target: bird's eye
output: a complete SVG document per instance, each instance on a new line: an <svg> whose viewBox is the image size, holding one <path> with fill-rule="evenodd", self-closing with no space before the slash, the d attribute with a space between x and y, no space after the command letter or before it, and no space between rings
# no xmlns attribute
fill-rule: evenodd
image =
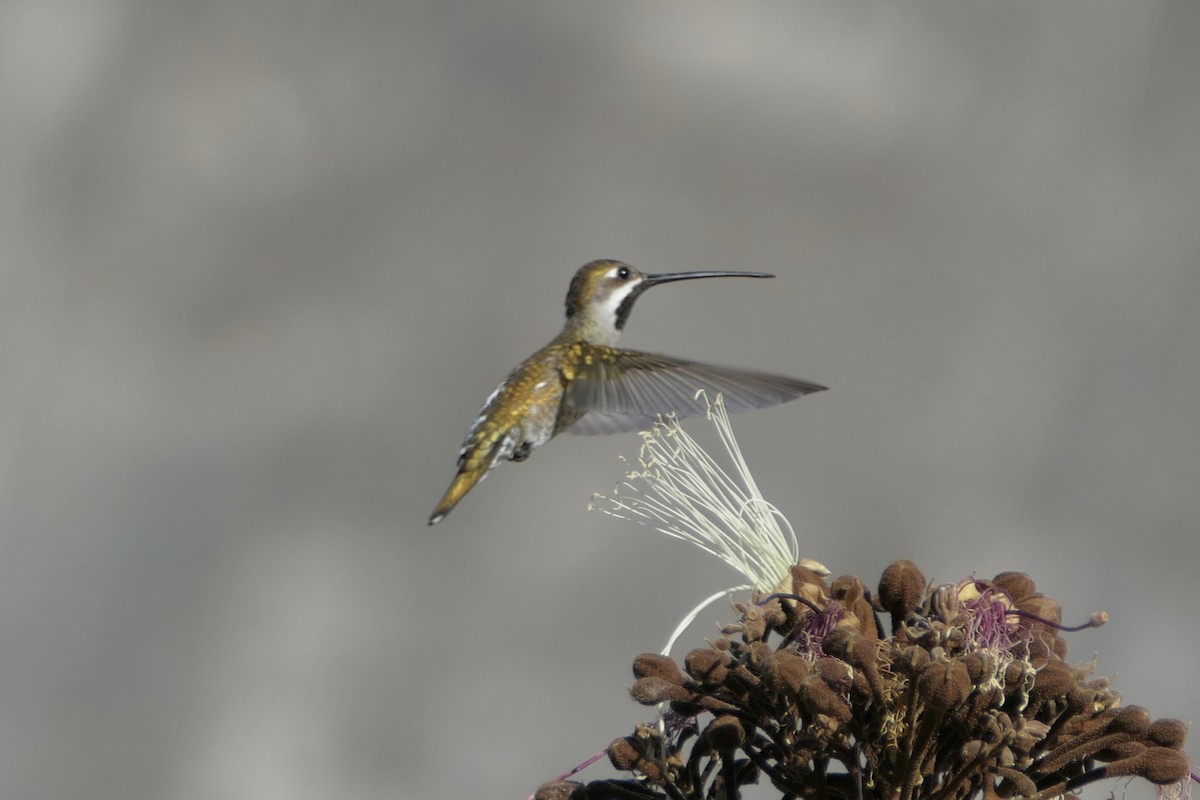
<svg viewBox="0 0 1200 800"><path fill-rule="evenodd" d="M630 268L623 266L617 270L617 275L620 279L625 280L630 277Z"/></svg>

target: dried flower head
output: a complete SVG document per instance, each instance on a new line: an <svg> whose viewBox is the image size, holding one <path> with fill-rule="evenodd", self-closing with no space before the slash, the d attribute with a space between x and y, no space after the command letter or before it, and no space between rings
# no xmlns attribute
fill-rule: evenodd
<svg viewBox="0 0 1200 800"><path fill-rule="evenodd" d="M1100 611L1075 628L1065 627L1060 605L1038 591L1031 577L1019 571L931 586L912 561L897 561L884 570L874 597L863 580L851 575L833 579L817 562L799 561L793 529L774 507L761 498L744 463L718 397L709 412L739 476L733 480L671 420L645 435L640 470L629 474L632 499L601 498L607 512L641 522L704 548L742 571L752 583L750 600L733 604L738 619L721 629L723 635L688 653L680 666L663 654L643 654L634 660L633 700L666 709L657 725L641 725L606 749L610 762L631 778L580 783L559 779L541 787L535 797L547 800L734 800L742 787L766 780L788 800L797 798L859 800L956 800L974 797L1040 800L1069 796L1096 780L1137 776L1179 795L1192 770L1183 746L1188 726L1174 719L1153 720L1142 706L1125 706L1106 678L1093 676L1094 662L1068 665L1065 633L1108 621ZM891 617L887 629L878 614Z"/></svg>
<svg viewBox="0 0 1200 800"><path fill-rule="evenodd" d="M619 798L702 800L737 797L739 787L767 780L787 798L942 800L974 797L1043 800L1070 794L1095 781L1133 775L1164 787L1187 780L1191 763L1182 749L1188 726L1174 719L1153 720L1143 707L1123 704L1107 679L1092 676L1093 664L1068 665L1063 625L1010 606L1014 600L997 582L972 578L967 592L963 582L929 587L913 605L891 603L892 634L870 613L870 628L852 621L855 592L839 598L834 583L822 583L818 602L797 604L798 591L768 595L744 606L738 624L725 636L687 654L681 667L658 653L635 658L633 698L646 705L670 704L667 729L644 725L608 748L611 763L634 776L629 780L572 784L569 794L555 795L563 783L546 784L539 796L592 800ZM879 584L880 597L892 571L916 569L910 564L892 564Z"/></svg>

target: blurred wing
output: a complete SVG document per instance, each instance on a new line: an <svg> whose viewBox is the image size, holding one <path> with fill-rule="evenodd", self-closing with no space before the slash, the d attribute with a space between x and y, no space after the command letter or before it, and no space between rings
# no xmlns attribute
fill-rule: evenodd
<svg viewBox="0 0 1200 800"><path fill-rule="evenodd" d="M699 390L705 390L710 403L721 393L727 409L732 412L762 408L782 403L827 388L821 385L774 374L711 365L655 354L609 348L598 348L590 364L580 364L575 378L566 385L557 430L578 434L606 434L649 428L659 415L674 413L680 417L703 415L707 409L704 398L695 397Z"/></svg>

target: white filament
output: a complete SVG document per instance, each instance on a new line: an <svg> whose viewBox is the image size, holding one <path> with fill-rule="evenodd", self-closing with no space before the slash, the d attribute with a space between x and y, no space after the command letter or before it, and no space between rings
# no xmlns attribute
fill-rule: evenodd
<svg viewBox="0 0 1200 800"><path fill-rule="evenodd" d="M643 443L639 456L640 469L627 473L625 481L615 487L612 498L596 495L591 506L618 518L629 519L696 546L717 557L743 574L757 591L771 592L789 576L790 567L798 561L798 544L793 527L776 507L762 497L737 444L720 394L708 407L706 416L714 425L736 474L730 475L682 429L676 417L660 418L649 431L642 432Z"/></svg>

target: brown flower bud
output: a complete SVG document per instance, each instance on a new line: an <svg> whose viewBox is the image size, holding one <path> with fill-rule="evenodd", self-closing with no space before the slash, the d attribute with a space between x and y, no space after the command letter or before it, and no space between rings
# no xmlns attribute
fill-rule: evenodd
<svg viewBox="0 0 1200 800"><path fill-rule="evenodd" d="M925 576L913 562L906 560L898 560L889 565L882 574L879 583L877 596L880 606L892 616L894 625L919 607L923 599L927 583Z"/></svg>
<svg viewBox="0 0 1200 800"><path fill-rule="evenodd" d="M921 674L918 680L918 690L922 699L927 707L942 712L957 707L966 700L972 689L971 681L964 665L958 661L931 663Z"/></svg>
<svg viewBox="0 0 1200 800"><path fill-rule="evenodd" d="M1004 591L1013 602L1017 601L1036 593L1036 587L1034 581L1027 573L1016 571L1007 571L997 574L992 580L992 585Z"/></svg>
<svg viewBox="0 0 1200 800"><path fill-rule="evenodd" d="M618 770L639 772L652 782L661 784L664 777L659 761L662 739L656 730L647 725L637 725L633 734L613 741L607 750L611 762Z"/></svg>
<svg viewBox="0 0 1200 800"><path fill-rule="evenodd" d="M973 684L977 685L991 678L995 669L995 659L988 651L974 651L963 656L962 661Z"/></svg>
<svg viewBox="0 0 1200 800"><path fill-rule="evenodd" d="M667 656L656 653L643 653L635 658L633 664L633 674L635 678L658 677L680 686L686 682L686 677L673 660Z"/></svg>
<svg viewBox="0 0 1200 800"><path fill-rule="evenodd" d="M836 627L821 640L821 649L826 655L844 659L850 648L851 641L861 638L857 631L852 628Z"/></svg>
<svg viewBox="0 0 1200 800"><path fill-rule="evenodd" d="M854 668L856 685L861 680L863 693L870 693L879 703L884 701L884 687L878 666L878 640L873 636L869 637L847 628L835 628L822 641L822 650L829 655L837 657Z"/></svg>
<svg viewBox="0 0 1200 800"><path fill-rule="evenodd" d="M1185 779L1190 771L1190 760L1187 755L1176 749L1164 747L1150 747L1141 759L1142 765L1136 774L1157 785L1167 785L1177 783Z"/></svg>
<svg viewBox="0 0 1200 800"><path fill-rule="evenodd" d="M799 690L800 686L809 675L810 667L808 660L801 656L787 651L775 652L770 662L767 673L768 686L778 694L795 695Z"/></svg>
<svg viewBox="0 0 1200 800"><path fill-rule="evenodd" d="M655 676L639 678L630 689L630 694L635 701L643 705L656 705L663 702L672 701L687 701L694 698L694 693L679 685Z"/></svg>
<svg viewBox="0 0 1200 800"><path fill-rule="evenodd" d="M1059 769L1067 764L1094 757L1100 758L1097 753L1138 738L1146 731L1149 725L1149 713L1138 705L1104 712L1092 718L1079 733L1066 740L1040 762L1039 768L1047 772ZM1114 751L1113 755L1121 751Z"/></svg>
<svg viewBox="0 0 1200 800"><path fill-rule="evenodd" d="M1152 744L1179 750L1186 741L1189 729L1187 724L1177 719L1163 718L1152 722L1146 732L1146 740Z"/></svg>
<svg viewBox="0 0 1200 800"><path fill-rule="evenodd" d="M704 686L713 686L721 684L725 679L732 659L728 651L709 648L697 648L689 652L685 659L684 666L688 675Z"/></svg>
<svg viewBox="0 0 1200 800"><path fill-rule="evenodd" d="M930 656L927 650L917 645L912 645L903 649L894 659L893 667L907 674L916 675L923 671L930 662Z"/></svg>
<svg viewBox="0 0 1200 800"><path fill-rule="evenodd" d="M826 656L816 660L813 665L813 671L818 675L831 687L841 692L848 691L853 684L853 669L846 663L837 658Z"/></svg>
<svg viewBox="0 0 1200 800"><path fill-rule="evenodd" d="M1014 607L1020 610L1056 624L1061 624L1062 620L1061 606L1054 600L1040 593L1035 593L1014 601Z"/></svg>
<svg viewBox="0 0 1200 800"><path fill-rule="evenodd" d="M616 739L609 745L608 752L610 761L614 768L620 771L631 771L642 757L642 753L636 738L632 736L627 736Z"/></svg>
<svg viewBox="0 0 1200 800"><path fill-rule="evenodd" d="M801 684L798 696L803 706L810 714L823 715L841 723L848 723L852 717L852 712L848 703L816 675L812 675Z"/></svg>
<svg viewBox="0 0 1200 800"><path fill-rule="evenodd" d="M1141 737L1145 735L1149 728L1151 721L1150 713L1144 707L1137 705L1130 705L1119 710L1114 714L1110 722L1105 729L1106 733L1126 733L1134 737Z"/></svg>
<svg viewBox="0 0 1200 800"><path fill-rule="evenodd" d="M865 636L861 636L852 642L845 658L847 662L859 669L871 673L878 673L879 651L879 644L877 640Z"/></svg>
<svg viewBox="0 0 1200 800"><path fill-rule="evenodd" d="M1072 669L1061 661L1049 661L1035 674L1033 687L1030 691L1030 698L1042 701L1058 698L1066 695L1075 683Z"/></svg>
<svg viewBox="0 0 1200 800"><path fill-rule="evenodd" d="M1178 750L1162 747L1149 747L1140 755L1111 763L1096 771L1099 777L1110 778L1128 775L1137 775L1157 785L1167 785L1181 782L1190 772L1190 761L1186 755Z"/></svg>
<svg viewBox="0 0 1200 800"><path fill-rule="evenodd" d="M731 715L724 715L716 718L705 730L704 734L710 746L719 753L728 753L741 746L745 738L745 733L739 720Z"/></svg>

